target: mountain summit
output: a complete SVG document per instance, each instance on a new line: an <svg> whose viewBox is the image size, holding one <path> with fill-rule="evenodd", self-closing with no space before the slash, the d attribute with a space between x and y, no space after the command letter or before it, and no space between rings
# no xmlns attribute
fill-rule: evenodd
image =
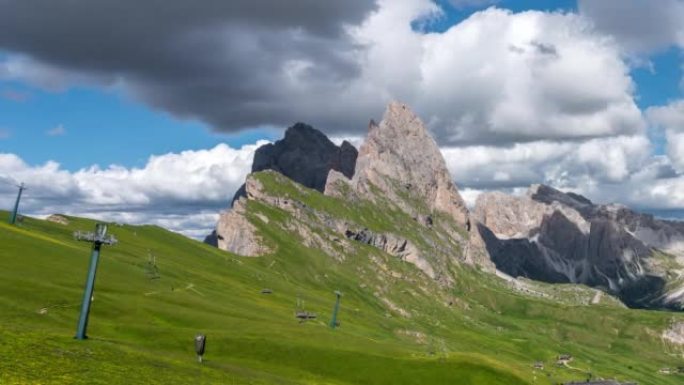
<svg viewBox="0 0 684 385"><path fill-rule="evenodd" d="M367 138L361 146L354 176L352 183L359 193L371 198L376 195L378 189L389 199L396 203L403 210L428 225L434 212L440 212L449 216L462 226L466 226L468 212L464 202L453 182L438 146L423 123L406 105L393 101L388 107L380 124L371 121Z"/></svg>
<svg viewBox="0 0 684 385"><path fill-rule="evenodd" d="M345 141L338 147L323 133L304 123L297 123L287 129L283 139L279 140L273 144L266 144L257 149L254 156L251 172L257 172L267 170L274 170L307 187L323 192L329 170L336 170L348 178L353 177L358 152L354 146ZM245 196L244 185L236 193L230 205L240 197Z"/></svg>

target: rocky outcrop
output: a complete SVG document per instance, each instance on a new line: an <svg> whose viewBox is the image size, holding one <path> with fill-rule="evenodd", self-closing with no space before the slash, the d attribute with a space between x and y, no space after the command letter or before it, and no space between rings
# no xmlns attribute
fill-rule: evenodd
<svg viewBox="0 0 684 385"><path fill-rule="evenodd" d="M517 197L498 192L492 192L481 194L477 199L473 214L474 219L478 220L493 232L501 239L524 238L531 237L544 218L557 211L561 213L578 227L584 233L588 233L590 225L573 206L560 203L559 201L541 202L531 198L532 194L538 190L540 186L536 185L531 187L526 198Z"/></svg>
<svg viewBox="0 0 684 385"><path fill-rule="evenodd" d="M452 218L461 226L466 227L468 211L449 173L444 159L436 143L421 120L404 104L393 102L388 107L380 124L370 121L368 136L360 148L352 184L354 188L360 195L372 200L381 195L395 204L401 209L427 225L431 224L435 212L441 212Z"/></svg>
<svg viewBox="0 0 684 385"><path fill-rule="evenodd" d="M274 251L266 245L263 240L257 233L255 226L246 218L246 198L239 198L234 204L232 209L226 212L221 213L215 233L216 235L216 244L218 248L230 251L238 255L254 257L266 254Z"/></svg>
<svg viewBox="0 0 684 385"><path fill-rule="evenodd" d="M411 263L417 267L432 279L436 277L434 270L431 265L421 254L417 247L410 241L392 234L377 234L367 229L358 230L346 229L345 234L346 238L367 244L377 248L389 254Z"/></svg>
<svg viewBox="0 0 684 385"><path fill-rule="evenodd" d="M345 198L345 194L343 192L344 189L350 189L351 185L349 180L346 176L339 172L335 170L331 170L328 175L325 186L324 191L325 195L334 196L340 198Z"/></svg>
<svg viewBox="0 0 684 385"><path fill-rule="evenodd" d="M666 255L663 250L676 252L679 240L684 233L678 230L680 224L657 220L649 215L639 214L620 206L597 205L577 194L566 194L547 186L536 185L531 187L526 196L514 197L499 193L486 193L478 197L474 214L478 229L492 260L498 269L512 276L520 276L553 283L579 283L601 288L621 298L629 307L667 307L677 309L684 303L676 290L682 283L678 281L684 273L683 255Z"/></svg>
<svg viewBox="0 0 684 385"><path fill-rule="evenodd" d="M354 146L345 141L338 147L322 133L311 126L301 123L297 123L286 130L284 138L272 144L267 144L259 147L255 153L251 171L256 172L266 170L274 170L302 185L323 192L325 187L328 174L332 169L339 172L347 178L353 177L358 152ZM244 184L235 194L233 202L246 194Z"/></svg>
<svg viewBox="0 0 684 385"><path fill-rule="evenodd" d="M268 204L270 206L278 208L290 214L292 220L284 226L287 231L297 235L305 246L317 249L322 251L338 260L345 260L345 254L357 253L354 243L361 243L369 245L397 258L414 265L429 277L433 279L438 278L433 267L420 250L408 239L386 232L375 232L365 228L360 228L354 223L315 210L296 200L271 195L265 191L262 184L251 174L245 183L247 198ZM225 244L233 244L240 241L231 238L244 234L233 233L225 235L230 237ZM340 253L339 248L345 251Z"/></svg>
<svg viewBox="0 0 684 385"><path fill-rule="evenodd" d="M663 340L668 342L672 344L678 345L684 347L684 322L672 322L669 328L662 332L662 336Z"/></svg>
<svg viewBox="0 0 684 385"><path fill-rule="evenodd" d="M213 230L213 231L204 238L203 242L211 246L218 247L218 235L216 229Z"/></svg>
<svg viewBox="0 0 684 385"><path fill-rule="evenodd" d="M46 221L64 225L64 226L69 225L70 221L69 220L66 216L59 214L52 214L46 218Z"/></svg>

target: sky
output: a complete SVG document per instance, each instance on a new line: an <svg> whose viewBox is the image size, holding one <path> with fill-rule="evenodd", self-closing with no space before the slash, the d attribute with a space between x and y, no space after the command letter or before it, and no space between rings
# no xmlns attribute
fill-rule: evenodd
<svg viewBox="0 0 684 385"><path fill-rule="evenodd" d="M285 128L302 120L334 138L361 142L370 119L378 120L391 99L405 102L417 112L437 140L457 185L470 205L482 191L497 190L522 194L531 183L544 183L565 190L578 192L599 203L616 202L666 217L684 216L684 0L350 0L346 1L294 0L206 0L151 0L136 2L113 0L0 0L0 208L11 208L19 181L29 186L22 201L22 213L39 216L63 213L131 223L153 223L199 239L209 232L250 169L253 153L259 145L280 138Z"/></svg>

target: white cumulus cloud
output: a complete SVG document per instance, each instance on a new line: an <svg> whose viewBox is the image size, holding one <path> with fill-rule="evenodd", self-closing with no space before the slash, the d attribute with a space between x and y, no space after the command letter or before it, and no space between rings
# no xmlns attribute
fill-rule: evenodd
<svg viewBox="0 0 684 385"><path fill-rule="evenodd" d="M637 134L646 129L641 114L633 99L634 86L618 46L612 40L596 32L585 18L571 13L554 13L531 11L519 13L493 8L478 12L442 33L422 33L411 28L411 21L440 16L439 10L432 2L415 0L403 2L379 1L380 7L360 26L352 30L352 36L367 48L363 61L362 84L374 84L377 92L390 98L398 98L412 105L430 126L441 145L486 144L500 144L547 139L559 140Z"/></svg>
<svg viewBox="0 0 684 385"><path fill-rule="evenodd" d="M22 212L35 215L46 215L57 213L90 216L101 219L131 223L147 223L156 224L192 236L206 235L214 225L220 210L227 207L233 194L242 183L250 171L254 151L266 141L262 141L235 149L223 143L210 149L151 156L143 168L130 168L114 165L104 168L94 166L73 172L62 169L58 163L52 161L36 166L29 165L15 154L0 154L0 206L9 208L13 202L15 193L14 184L21 181L30 186L22 200Z"/></svg>
<svg viewBox="0 0 684 385"><path fill-rule="evenodd" d="M679 172L684 172L684 100L678 100L664 106L652 107L647 110L647 114L652 123L659 129L665 131L666 147L667 155L672 163Z"/></svg>

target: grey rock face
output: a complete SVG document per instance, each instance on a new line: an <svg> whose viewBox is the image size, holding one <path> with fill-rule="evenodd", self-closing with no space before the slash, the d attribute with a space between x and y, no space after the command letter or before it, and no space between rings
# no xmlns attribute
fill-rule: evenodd
<svg viewBox="0 0 684 385"><path fill-rule="evenodd" d="M393 101L387 108L382 121L378 124L371 120L368 134L360 149L353 178L349 182L338 172L330 171L324 194L341 198L389 201L398 209L408 214L416 221L426 227L446 236L460 245L463 252L461 256L466 263L478 265L490 271L494 271L494 267L488 256L479 234L470 231L469 213L447 168L446 163L436 143L421 120L406 105Z"/></svg>
<svg viewBox="0 0 684 385"><path fill-rule="evenodd" d="M285 230L298 236L305 246L321 250L335 259L344 260L347 255L356 253L354 243L364 243L377 248L389 254L414 265L432 279L440 278L422 252L411 241L391 233L376 233L366 229L358 230L359 226L342 219L333 217L314 210L299 201L281 197L269 195L254 175L250 173L245 184L246 198L239 198L231 210L222 214L215 232L217 247L244 256L259 256L276 251L265 246L259 236L255 227L246 217L245 207L248 200L258 201L289 213L294 221L285 224ZM341 246L345 253L338 251Z"/></svg>
<svg viewBox="0 0 684 385"><path fill-rule="evenodd" d="M68 218L63 215L57 214L52 214L46 218L46 221L55 223L63 225L69 225L70 222Z"/></svg>
<svg viewBox="0 0 684 385"><path fill-rule="evenodd" d="M246 198L241 198L236 201L231 210L221 214L216 231L217 248L230 251L238 255L254 257L266 254L274 251L264 244L263 240L257 233L255 226L245 217L246 207Z"/></svg>
<svg viewBox="0 0 684 385"><path fill-rule="evenodd" d="M474 215L478 221L478 230L493 261L499 270L513 276L520 276L553 283L579 283L601 288L620 297L630 307L681 308L684 301L684 281L680 280L684 272L684 255L678 252L684 231L680 223L656 220L650 215L640 214L620 206L595 205L587 199L575 194L566 194L547 186L533 186L525 197L514 197L499 193L485 193L478 198Z"/></svg>
<svg viewBox="0 0 684 385"><path fill-rule="evenodd" d="M677 321L671 323L670 327L663 332L662 336L663 340L675 345L684 346L684 322L675 322Z"/></svg>
<svg viewBox="0 0 684 385"><path fill-rule="evenodd" d="M422 222L429 225L432 219L432 214L437 211L447 214L462 226L466 226L468 211L449 173L444 159L436 143L421 120L404 104L393 102L388 107L380 124L370 123L368 135L360 149L352 184L360 194L372 198L378 195L373 189L377 188L389 199L404 211L417 218Z"/></svg>
<svg viewBox="0 0 684 385"><path fill-rule="evenodd" d="M436 277L434 270L430 264L421 254L417 247L410 241L392 234L377 234L367 229L358 230L346 229L344 237L373 246L389 254L411 263L417 267L432 279Z"/></svg>
<svg viewBox="0 0 684 385"><path fill-rule="evenodd" d="M218 235L215 229L210 234L205 237L203 242L209 245L216 247L218 247Z"/></svg>
<svg viewBox="0 0 684 385"><path fill-rule="evenodd" d="M324 134L312 127L303 123L297 123L286 130L284 138L273 144L267 144L258 148L254 156L251 172L267 170L274 170L307 187L323 192L325 187L327 177L330 170L335 170L341 173L346 177L351 179L354 173L358 152L354 146L345 141L339 147L329 140ZM235 194L233 201L245 196L244 184Z"/></svg>

